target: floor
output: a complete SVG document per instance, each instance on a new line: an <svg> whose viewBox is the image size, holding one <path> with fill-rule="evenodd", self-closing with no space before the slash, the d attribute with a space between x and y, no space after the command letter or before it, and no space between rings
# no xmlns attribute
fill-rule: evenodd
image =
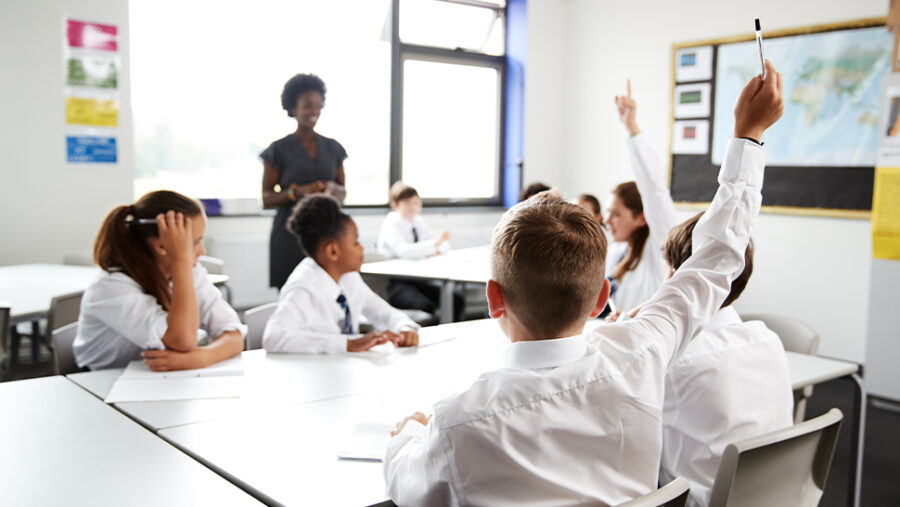
<svg viewBox="0 0 900 507"><path fill-rule="evenodd" d="M861 505L865 507L887 507L900 506L900 412L876 407L870 404L867 413ZM820 507L846 507L850 449L849 424L845 421L842 427L825 494ZM808 419L822 414L837 406L848 418L852 413L853 386L847 381L837 380L816 386L813 396L808 400L807 413ZM11 380L53 375L49 352L44 346L38 363L32 365L28 338L23 338L18 365L11 372Z"/></svg>

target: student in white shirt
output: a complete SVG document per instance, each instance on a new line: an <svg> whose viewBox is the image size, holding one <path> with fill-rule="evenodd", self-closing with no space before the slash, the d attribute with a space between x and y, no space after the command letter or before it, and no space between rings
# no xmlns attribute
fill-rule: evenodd
<svg viewBox="0 0 900 507"><path fill-rule="evenodd" d="M581 194L578 198L577 203L592 215L599 224L605 228L606 227L604 222L601 205L596 196L589 194Z"/></svg>
<svg viewBox="0 0 900 507"><path fill-rule="evenodd" d="M635 181L621 184L616 187L608 210L608 226L615 241L626 241L629 247L621 257L613 260L613 264L607 266L607 275L616 280L612 298L620 310L626 311L639 306L653 294L666 278L667 268L659 252L667 232L678 223L671 197L662 172L662 166L647 145L636 122L636 104L632 98L629 81L627 96L616 96L616 102L621 120L630 134L628 141L628 150Z"/></svg>
<svg viewBox="0 0 900 507"><path fill-rule="evenodd" d="M207 220L198 201L170 191L149 192L132 205L115 207L107 216L94 243L94 261L104 270L84 292L73 351L77 365L94 370L127 366L130 361L142 358L151 369L159 371L201 368L240 353L244 347L244 327L236 314L209 280L207 271L196 262L205 252L202 242ZM214 341L206 346L198 346L198 329L204 329Z"/></svg>
<svg viewBox="0 0 900 507"><path fill-rule="evenodd" d="M390 206L392 210L385 218L381 226L377 241L377 252L387 258L418 259L444 254L450 251L449 231L443 230L436 234L428 225L421 215L422 201L416 189L397 180L390 188ZM397 308L414 309L434 314L439 306L440 298L440 287L429 282L394 278L389 281L387 292L388 303ZM454 294L454 306L457 310L457 320L461 319L464 308L464 300L461 294Z"/></svg>
<svg viewBox="0 0 900 507"><path fill-rule="evenodd" d="M610 286L604 277L605 239L599 225L583 209L550 195L536 197L509 210L496 228L492 244L492 276L487 289L490 313L513 343L504 356L507 367L483 374L468 390L435 403L433 418L417 413L400 422L386 452L384 470L389 496L400 505L566 505L596 502L614 505L656 489L661 448L661 420L666 366L678 358L695 332L714 316L727 295L732 279L743 269L743 253L760 206L764 153L759 143L735 138L730 142L719 177L720 188L694 232L694 254L631 321L602 325L589 335L582 334L586 320L604 309ZM781 80L770 63L766 82L756 78L744 89L736 107L735 137L759 137L783 112Z"/></svg>
<svg viewBox="0 0 900 507"><path fill-rule="evenodd" d="M659 482L666 483L677 477L685 477L690 483L689 505L697 507L707 506L722 454L728 444L788 427L793 424L793 396L787 362L781 340L760 321L743 322L731 305L742 293L752 273L753 252L752 243L746 248L743 272L732 282L730 292L716 315L690 343L681 357L674 362L667 373L663 417L663 445ZM664 256L674 274L692 254L692 233L702 213L671 229L663 247Z"/></svg>
<svg viewBox="0 0 900 507"><path fill-rule="evenodd" d="M363 246L359 243L357 227L351 217L342 212L338 201L329 196L317 195L305 198L295 209L287 224L290 231L299 237L300 244L307 256L294 270L280 291L278 306L266 325L263 337L263 347L270 352L301 353L336 353L364 351L388 341L399 347L418 345L418 325L379 297L365 284L359 273L363 257ZM360 316L366 317L377 330L364 335L358 333Z"/></svg>

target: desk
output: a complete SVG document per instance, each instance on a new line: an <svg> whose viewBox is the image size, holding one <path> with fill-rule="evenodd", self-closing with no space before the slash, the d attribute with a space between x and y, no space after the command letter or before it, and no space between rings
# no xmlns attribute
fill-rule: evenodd
<svg viewBox="0 0 900 507"><path fill-rule="evenodd" d="M243 399L166 402L120 403L115 406L181 449L265 501L295 504L319 503L326 499L333 503L361 505L385 500L381 464L340 461L335 456L339 446L346 440L355 424L364 420L394 421L415 410L425 410L440 397L468 386L480 373L500 366L507 343L496 324L488 319L422 329L423 334L439 332L457 336L454 340L419 349L404 349L388 355L326 356L276 355L259 350L244 352L248 396ZM838 378L856 378L856 364L788 352L788 363L794 389ZM104 396L117 375L112 372L92 372L70 375L70 379ZM865 395L859 383L861 402L854 417L855 455L852 484L859 484ZM858 499L858 486L850 496Z"/></svg>
<svg viewBox="0 0 900 507"><path fill-rule="evenodd" d="M99 401L63 377L57 376L0 384L0 405L13 408L0 419L0 471L0 487L5 505L260 505L252 497Z"/></svg>
<svg viewBox="0 0 900 507"><path fill-rule="evenodd" d="M453 294L456 282L486 284L490 277L490 246L481 246L465 249L453 250L446 254L417 260L397 259L367 263L362 265L361 274L420 280L435 280L442 283L439 317L441 323L453 322L454 311L453 304Z"/></svg>

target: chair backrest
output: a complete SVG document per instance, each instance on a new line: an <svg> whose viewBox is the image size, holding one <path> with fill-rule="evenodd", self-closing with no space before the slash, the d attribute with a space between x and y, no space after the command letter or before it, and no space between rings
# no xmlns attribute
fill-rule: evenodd
<svg viewBox="0 0 900 507"><path fill-rule="evenodd" d="M689 493L689 483L685 478L677 477L669 483L655 491L629 501L618 505L618 507L685 507Z"/></svg>
<svg viewBox="0 0 900 507"><path fill-rule="evenodd" d="M246 350L253 350L262 348L262 340L265 327L268 320L277 307L277 302L266 303L248 310L244 313L244 320L248 327L248 332L246 340Z"/></svg>
<svg viewBox="0 0 900 507"><path fill-rule="evenodd" d="M10 330L9 315L10 317L10 308L3 305L0 309L0 380L3 380L5 372L4 370L6 365L8 353L8 346Z"/></svg>
<svg viewBox="0 0 900 507"><path fill-rule="evenodd" d="M709 507L743 507L777 505L787 505L801 507L818 505L825 487L842 419L842 412L834 407L826 414L790 427L728 445L722 456L710 497Z"/></svg>
<svg viewBox="0 0 900 507"><path fill-rule="evenodd" d="M224 274L224 261L221 259L204 255L198 258L198 262L206 269L209 274Z"/></svg>
<svg viewBox="0 0 900 507"><path fill-rule="evenodd" d="M53 358L55 373L59 375L63 375L80 371L76 363L73 352L72 346L77 334L77 322L73 322L60 328L53 330L51 336L51 341L54 352Z"/></svg>
<svg viewBox="0 0 900 507"><path fill-rule="evenodd" d="M785 350L810 355L817 355L820 339L819 334L811 327L798 319L782 315L761 313L757 314L750 313L741 316L744 321L757 320L761 321L781 338Z"/></svg>
<svg viewBox="0 0 900 507"><path fill-rule="evenodd" d="M50 332L77 321L79 316L83 292L75 292L69 294L53 297L51 301L48 314L47 329Z"/></svg>

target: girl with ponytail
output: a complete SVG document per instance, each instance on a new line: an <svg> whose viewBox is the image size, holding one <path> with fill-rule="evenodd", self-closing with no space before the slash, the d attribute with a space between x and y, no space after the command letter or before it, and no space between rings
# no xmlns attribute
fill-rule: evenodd
<svg viewBox="0 0 900 507"><path fill-rule="evenodd" d="M161 371L200 368L238 354L243 348L244 327L236 314L209 280L207 271L196 262L205 252L202 242L207 220L198 201L171 191L157 191L146 194L134 204L114 208L105 219L94 243L94 262L104 270L85 292L78 323L78 334L72 347L77 364L93 370L126 366L130 361L142 358L152 370ZM208 346L198 346L198 329L203 329L214 339Z"/></svg>

